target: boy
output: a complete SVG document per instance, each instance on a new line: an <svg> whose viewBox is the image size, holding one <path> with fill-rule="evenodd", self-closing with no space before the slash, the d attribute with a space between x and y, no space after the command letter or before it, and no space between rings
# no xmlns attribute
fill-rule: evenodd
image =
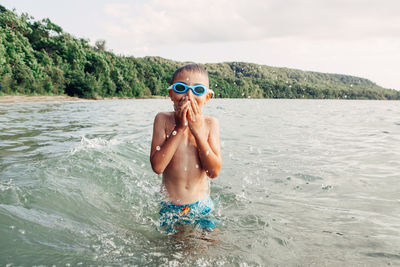
<svg viewBox="0 0 400 267"><path fill-rule="evenodd" d="M211 214L213 203L209 197L209 183L207 177L214 178L218 176L222 163L220 151L219 126L216 118L202 115L202 108L212 95L212 90L210 90L207 72L197 64L189 64L180 68L174 73L171 85L168 89L170 98L174 106L174 112L162 112L157 114L154 121L150 159L153 170L158 174L162 174L162 182L165 190L167 201L163 202L160 212L160 225L169 233L179 232L184 224L193 224L203 229L213 230L216 226L216 220Z"/></svg>

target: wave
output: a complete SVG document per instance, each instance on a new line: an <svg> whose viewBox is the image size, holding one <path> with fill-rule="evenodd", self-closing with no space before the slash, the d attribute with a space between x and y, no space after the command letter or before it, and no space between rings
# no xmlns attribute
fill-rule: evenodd
<svg viewBox="0 0 400 267"><path fill-rule="evenodd" d="M120 141L115 139L107 140L104 139L99 137L93 138L91 139L84 136L82 136L81 140L78 146L72 149L71 151L71 155L73 155L78 152L83 150L86 151L92 149L97 149L110 148L116 145L120 144Z"/></svg>

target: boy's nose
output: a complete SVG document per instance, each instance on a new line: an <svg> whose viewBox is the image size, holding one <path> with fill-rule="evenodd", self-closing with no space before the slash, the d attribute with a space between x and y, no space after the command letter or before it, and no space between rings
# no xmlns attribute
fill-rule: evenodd
<svg viewBox="0 0 400 267"><path fill-rule="evenodd" d="M187 93L186 91L187 96L188 96L192 97L193 95L193 93L191 89L188 89Z"/></svg>

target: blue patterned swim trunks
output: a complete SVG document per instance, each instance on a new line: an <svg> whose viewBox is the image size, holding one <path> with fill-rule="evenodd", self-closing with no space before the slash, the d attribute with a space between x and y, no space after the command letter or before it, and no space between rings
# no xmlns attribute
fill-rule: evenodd
<svg viewBox="0 0 400 267"><path fill-rule="evenodd" d="M175 233L180 231L176 229L176 225L181 225L188 224L193 225L201 229L205 229L211 231L218 225L218 221L212 213L214 209L214 205L213 201L209 198L205 199L207 200L198 201L192 204L180 205L173 204L169 202L162 202L160 212L160 226L168 233Z"/></svg>

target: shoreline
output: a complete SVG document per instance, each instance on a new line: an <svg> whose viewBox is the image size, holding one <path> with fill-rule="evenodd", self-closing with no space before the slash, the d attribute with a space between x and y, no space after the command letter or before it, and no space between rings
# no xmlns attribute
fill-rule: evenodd
<svg viewBox="0 0 400 267"><path fill-rule="evenodd" d="M28 96L9 95L5 96L0 96L0 104L16 103L27 102L43 102L62 101L75 101L86 100L76 97L72 97L64 95L56 96Z"/></svg>
<svg viewBox="0 0 400 267"><path fill-rule="evenodd" d="M95 98L85 98L73 97L65 95L51 96L40 96L8 95L0 96L0 104L25 103L48 102L65 101L92 101L127 100L132 100L155 99L168 99L168 96L162 96L140 97L117 97ZM400 101L398 100L394 100L372 99L318 99L299 98L291 100L331 100L335 101L336 100L353 101L357 100L360 101ZM220 99L242 99L247 100L252 99L289 99L287 98L217 98Z"/></svg>
<svg viewBox="0 0 400 267"><path fill-rule="evenodd" d="M132 98L127 98L115 97L105 98L89 99L85 98L73 97L65 95L53 96L33 96L11 95L7 95L5 96L0 96L0 104L18 103L31 102L44 102L65 101L74 101L105 100L122 100L143 99L163 99L166 97L154 97Z"/></svg>

